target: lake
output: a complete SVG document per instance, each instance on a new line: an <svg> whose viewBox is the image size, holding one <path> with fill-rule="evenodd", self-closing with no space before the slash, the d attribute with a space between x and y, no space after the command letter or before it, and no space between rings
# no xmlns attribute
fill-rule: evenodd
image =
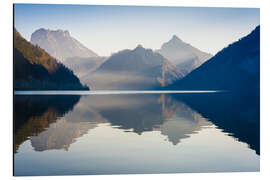
<svg viewBox="0 0 270 180"><path fill-rule="evenodd" d="M259 95L253 94L221 92L185 93L172 93L168 92L150 93L103 93L99 94L91 93L35 93L20 93L14 96L14 176L57 175L112 174L155 173L240 172L260 171L260 132Z"/></svg>

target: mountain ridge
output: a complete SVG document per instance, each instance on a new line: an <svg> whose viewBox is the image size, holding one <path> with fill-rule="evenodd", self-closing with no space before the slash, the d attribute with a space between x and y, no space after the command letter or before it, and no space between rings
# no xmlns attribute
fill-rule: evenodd
<svg viewBox="0 0 270 180"><path fill-rule="evenodd" d="M35 30L31 35L31 39L30 42L35 45L38 45L45 50L51 55L56 58L62 62L64 62L67 58L76 57L76 56L81 57L95 57L99 56L96 53L89 49L76 39L70 35L69 31L65 30L57 29L59 30L53 30L42 28Z"/></svg>
<svg viewBox="0 0 270 180"><path fill-rule="evenodd" d="M257 26L251 33L235 42L229 45L219 52L213 57L182 79L167 87L169 89L207 90L243 90L247 91L251 89L259 90L260 73L260 26Z"/></svg>
<svg viewBox="0 0 270 180"><path fill-rule="evenodd" d="M138 90L147 89L151 87L162 86L168 85L177 79L182 78L181 72L164 57L151 49L145 49L142 45L138 45L137 47L131 50L127 49L118 52L113 54L101 65L92 73L90 78L85 77L83 82L91 82L91 78L97 77L96 76L97 74L105 76L105 74L112 79L113 84L110 84L116 86L116 85L122 89L128 89L133 87ZM106 83L104 87L107 91L107 88L110 88ZM105 77L101 80L100 78L99 82L106 81ZM97 80L94 84L98 84ZM135 85L137 82L137 86Z"/></svg>
<svg viewBox="0 0 270 180"><path fill-rule="evenodd" d="M160 49L159 49L155 51L159 53L162 55L166 58L173 64L182 72L186 75L194 69L198 67L204 62L208 60L212 55L208 53L206 53L191 45L185 42L175 35L173 35L171 39L167 42L163 43Z"/></svg>
<svg viewBox="0 0 270 180"><path fill-rule="evenodd" d="M14 90L60 90L58 89L66 90L90 90L87 86L82 85L79 79L74 75L72 71L59 62L54 58L49 55L46 51L39 47L33 45L22 37L18 31L14 27L14 46L13 50L14 66Z"/></svg>

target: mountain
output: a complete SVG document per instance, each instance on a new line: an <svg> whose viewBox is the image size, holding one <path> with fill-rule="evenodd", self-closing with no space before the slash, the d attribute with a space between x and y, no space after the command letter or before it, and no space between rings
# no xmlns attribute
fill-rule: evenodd
<svg viewBox="0 0 270 180"><path fill-rule="evenodd" d="M98 55L84 46L79 41L72 37L71 37L69 32L68 31L60 30L51 30L42 28L37 30L31 35L31 43L39 46L49 53L52 56L63 62L68 58L73 57L97 57Z"/></svg>
<svg viewBox="0 0 270 180"><path fill-rule="evenodd" d="M160 54L152 51L151 49L146 49L139 45L133 50L124 50L114 54L105 61L99 68L89 75L82 78L84 82L91 85L94 89L103 89L101 90L115 89L128 90L126 89L135 90L152 89L152 88L165 86L180 78L184 77L179 70Z"/></svg>
<svg viewBox="0 0 270 180"><path fill-rule="evenodd" d="M203 52L196 48L186 43L180 39L175 35L170 39L170 40L162 45L161 49L157 50L157 52L164 56L166 58L171 62L185 75L192 71L194 69L198 67L207 60L212 57L212 55L208 53Z"/></svg>
<svg viewBox="0 0 270 180"><path fill-rule="evenodd" d="M71 58L67 58L64 63L68 68L72 69L73 72L80 78L90 73L98 68L101 64L107 60L107 57L69 57Z"/></svg>
<svg viewBox="0 0 270 180"><path fill-rule="evenodd" d="M80 81L73 73L70 69L66 68L63 64L59 63L56 59L52 57L45 51L37 46L32 45L32 44L24 39L14 27L14 30L14 77L14 90L54 90L58 89L65 90L85 90L90 88L82 85Z"/></svg>
<svg viewBox="0 0 270 180"><path fill-rule="evenodd" d="M219 52L213 57L182 79L176 82L167 88L172 89L202 90L242 90L247 91L254 90L259 90L260 82L260 26L257 26L250 34L231 44Z"/></svg>

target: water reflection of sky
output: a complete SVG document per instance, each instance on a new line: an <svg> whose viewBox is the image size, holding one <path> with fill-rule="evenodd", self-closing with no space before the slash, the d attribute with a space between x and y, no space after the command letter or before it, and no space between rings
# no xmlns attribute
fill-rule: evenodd
<svg viewBox="0 0 270 180"><path fill-rule="evenodd" d="M171 96L163 94L164 95L115 95L93 96L82 96L73 109L62 114L57 114L58 118L40 132L32 135L19 145L15 158L15 175L89 174L134 173L190 172L259 171L259 157L254 150L250 148L249 141L243 142L234 137L230 136L207 118L188 106L189 101L177 100ZM54 117L61 107L54 104L54 108L49 108L33 118L37 121L43 121ZM27 120L18 132L23 132L22 128L32 126L27 124Z"/></svg>

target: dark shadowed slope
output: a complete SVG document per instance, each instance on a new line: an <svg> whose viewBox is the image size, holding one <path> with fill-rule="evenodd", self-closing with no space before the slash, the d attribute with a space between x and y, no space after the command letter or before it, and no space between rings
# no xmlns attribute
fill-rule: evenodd
<svg viewBox="0 0 270 180"><path fill-rule="evenodd" d="M179 70L160 54L154 52L150 49L146 49L139 45L133 50L124 50L114 54L99 67L98 69L88 76L83 78L83 81L91 85L95 89L101 89L105 90L112 89L125 90L129 89L138 90L152 89L158 87L162 87L167 85L178 79L184 77Z"/></svg>
<svg viewBox="0 0 270 180"><path fill-rule="evenodd" d="M14 101L14 126L15 124L14 131L14 153L18 150L19 145L30 138L32 136L36 136L47 129L51 124L56 122L59 118L63 116L68 112L72 110L75 105L79 102L81 96L45 96L15 96Z"/></svg>
<svg viewBox="0 0 270 180"><path fill-rule="evenodd" d="M184 78L176 82L172 85L167 88L170 89L175 89L198 90L242 90L259 89L260 55L260 26L259 26L249 34L238 41L230 45L219 52L212 58L203 64L198 68L194 70Z"/></svg>
<svg viewBox="0 0 270 180"><path fill-rule="evenodd" d="M69 35L71 34L67 31L61 30L51 30L42 28L37 30L31 35L31 43L39 46L45 50L52 56L56 58L62 62L71 57L97 57L97 54L87 48L74 38Z"/></svg>
<svg viewBox="0 0 270 180"><path fill-rule="evenodd" d="M192 71L194 69L198 67L203 63L212 57L212 55L208 53L203 52L178 38L175 34L170 40L162 45L161 49L157 50L157 52L158 52L166 58L178 68L185 75Z"/></svg>
<svg viewBox="0 0 270 180"><path fill-rule="evenodd" d="M87 87L82 85L80 81L73 73L73 72L60 63L46 52L42 49L37 46L33 46L30 42L27 41L14 29L14 76L14 89L17 90L79 90L90 89Z"/></svg>

